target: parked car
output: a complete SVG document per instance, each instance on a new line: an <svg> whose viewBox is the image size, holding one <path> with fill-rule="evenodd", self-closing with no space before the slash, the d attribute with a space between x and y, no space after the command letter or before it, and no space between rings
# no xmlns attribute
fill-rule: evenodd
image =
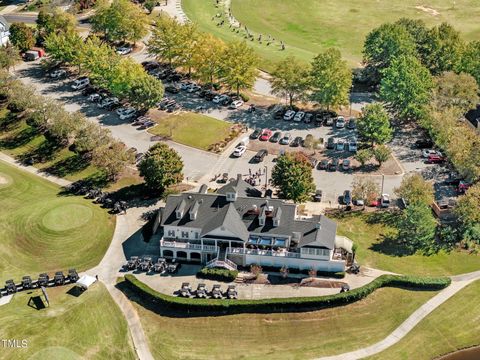
<svg viewBox="0 0 480 360"><path fill-rule="evenodd" d="M254 156L253 160L258 163L263 161L266 156L268 155L268 151L266 149L262 149L257 152L258 153Z"/></svg>
<svg viewBox="0 0 480 360"><path fill-rule="evenodd" d="M277 120L279 120L283 118L285 113L286 112L282 109L284 108L282 108L275 110L273 113L273 118Z"/></svg>
<svg viewBox="0 0 480 360"><path fill-rule="evenodd" d="M427 138L428 139L420 139L415 142L415 144L416 148L421 149L426 149L430 148L434 146L434 144L432 140Z"/></svg>
<svg viewBox="0 0 480 360"><path fill-rule="evenodd" d="M88 99L89 101L97 103L101 101L103 99L101 95L99 93L95 93L90 95L89 94Z"/></svg>
<svg viewBox="0 0 480 360"><path fill-rule="evenodd" d="M299 136L297 136L297 138L296 136L292 142L291 142L290 146L292 147L296 147L301 146L302 142L303 142L303 138Z"/></svg>
<svg viewBox="0 0 480 360"><path fill-rule="evenodd" d="M288 121L292 120L295 116L295 111L291 110L287 110L285 114L284 115L283 119L287 121Z"/></svg>
<svg viewBox="0 0 480 360"><path fill-rule="evenodd" d="M241 100L236 100L234 101L229 105L229 109L237 109L243 105L245 103Z"/></svg>
<svg viewBox="0 0 480 360"><path fill-rule="evenodd" d="M116 53L120 55L126 55L132 52L132 50L133 50L131 46L121 46L116 49Z"/></svg>
<svg viewBox="0 0 480 360"><path fill-rule="evenodd" d="M344 117L340 116L339 116L336 121L336 127L337 129L344 128L345 126L345 121Z"/></svg>
<svg viewBox="0 0 480 360"><path fill-rule="evenodd" d="M315 192L314 196L313 194L313 200L316 202L321 202L322 198L322 190L318 189Z"/></svg>
<svg viewBox="0 0 480 360"><path fill-rule="evenodd" d="M216 97L219 95L215 92L210 90L205 93L205 98L207 101L211 101Z"/></svg>
<svg viewBox="0 0 480 360"><path fill-rule="evenodd" d="M250 138L253 139L258 139L262 132L262 130L260 129L256 129L250 134Z"/></svg>
<svg viewBox="0 0 480 360"><path fill-rule="evenodd" d="M313 118L313 114L311 113L306 113L304 118L304 122L307 123L311 123Z"/></svg>
<svg viewBox="0 0 480 360"><path fill-rule="evenodd" d="M346 171L350 170L351 164L350 160L348 159L344 159L342 162L342 168L345 172Z"/></svg>
<svg viewBox="0 0 480 360"><path fill-rule="evenodd" d="M185 91L189 89L192 84L192 82L190 81L182 81L180 84L180 88L181 90L185 90Z"/></svg>
<svg viewBox="0 0 480 360"><path fill-rule="evenodd" d="M318 167L318 169L321 170L326 170L328 167L329 161L327 159L323 159L319 162Z"/></svg>
<svg viewBox="0 0 480 360"><path fill-rule="evenodd" d="M291 134L287 132L288 133L285 133L283 137L280 139L279 143L282 145L288 145L290 142L292 138Z"/></svg>
<svg viewBox="0 0 480 360"><path fill-rule="evenodd" d="M53 79L55 79L60 78L66 76L67 74L66 70L62 69L57 69L53 71L48 75Z"/></svg>
<svg viewBox="0 0 480 360"><path fill-rule="evenodd" d="M137 129L142 130L147 129L154 126L156 123L153 121L148 121L144 123Z"/></svg>
<svg viewBox="0 0 480 360"><path fill-rule="evenodd" d="M112 97L108 98L106 98L101 101L98 105L98 107L107 109L112 108L113 105L115 105L119 104L119 102L118 98Z"/></svg>
<svg viewBox="0 0 480 360"><path fill-rule="evenodd" d="M83 89L81 93L82 93L83 96L87 96L95 93L99 93L99 89L91 85L89 85Z"/></svg>
<svg viewBox="0 0 480 360"><path fill-rule="evenodd" d="M354 205L359 206L364 206L365 204L363 199L353 199L352 202Z"/></svg>
<svg viewBox="0 0 480 360"><path fill-rule="evenodd" d="M86 77L82 77L77 79L73 82L73 83L71 87L74 90L79 90L83 89L89 85L90 83L89 79Z"/></svg>
<svg viewBox="0 0 480 360"><path fill-rule="evenodd" d="M201 87L198 85L194 83L187 89L187 92L192 93L193 93L197 92L201 90Z"/></svg>
<svg viewBox="0 0 480 360"><path fill-rule="evenodd" d="M218 95L213 98L213 102L217 104L221 104L230 97L227 96L229 95L221 94L223 95Z"/></svg>
<svg viewBox="0 0 480 360"><path fill-rule="evenodd" d="M322 113L316 113L314 117L315 121L315 125L317 126L321 126L322 125L324 121L324 117Z"/></svg>
<svg viewBox="0 0 480 360"><path fill-rule="evenodd" d="M122 120L132 119L136 114L136 110L133 108L127 108L119 114L119 118ZM117 113L118 115L118 112Z"/></svg>
<svg viewBox="0 0 480 360"><path fill-rule="evenodd" d="M305 112L301 111L300 111L296 113L293 119L293 121L297 122L301 122L304 118L305 116Z"/></svg>
<svg viewBox="0 0 480 360"><path fill-rule="evenodd" d="M431 155L435 155L442 156L441 152L440 152L436 150L430 149L425 149L422 151L422 155L424 158L428 158Z"/></svg>
<svg viewBox="0 0 480 360"><path fill-rule="evenodd" d="M327 143L326 148L329 149L335 149L336 145L335 144L335 139L333 137L329 137L327 141Z"/></svg>
<svg viewBox="0 0 480 360"><path fill-rule="evenodd" d="M336 144L336 150L341 151L343 151L345 148L345 144L343 140L341 139L340 138Z"/></svg>
<svg viewBox="0 0 480 360"><path fill-rule="evenodd" d="M334 121L332 117L326 117L324 120L324 125L327 126L333 126Z"/></svg>
<svg viewBox="0 0 480 360"><path fill-rule="evenodd" d="M168 85L170 86L166 86L165 89L166 92L174 94L179 93L180 91L179 87L178 87L174 85Z"/></svg>
<svg viewBox="0 0 480 360"><path fill-rule="evenodd" d="M349 140L348 145L348 151L351 152L357 152L357 142L355 138L353 138Z"/></svg>
<svg viewBox="0 0 480 360"><path fill-rule="evenodd" d="M259 140L264 141L268 141L272 135L272 131L268 129L264 129L261 134Z"/></svg>
<svg viewBox="0 0 480 360"><path fill-rule="evenodd" d="M279 131L276 132L271 136L269 140L274 143L278 142L282 137L282 133Z"/></svg>
<svg viewBox="0 0 480 360"><path fill-rule="evenodd" d="M381 197L380 202L380 206L383 208L388 208L390 205L390 198L389 194L382 194Z"/></svg>
<svg viewBox="0 0 480 360"><path fill-rule="evenodd" d="M354 117L350 117L350 118L347 124L347 128L350 129L356 129L356 119Z"/></svg>
<svg viewBox="0 0 480 360"><path fill-rule="evenodd" d="M335 159L331 160L328 166L328 170L331 171L336 171L338 167L339 163L339 160L338 159Z"/></svg>
<svg viewBox="0 0 480 360"><path fill-rule="evenodd" d="M444 157L437 154L432 154L428 156L427 161L427 162L431 164L436 163L441 163L445 161L445 159Z"/></svg>
<svg viewBox="0 0 480 360"><path fill-rule="evenodd" d="M350 205L352 200L351 191L349 190L345 190L343 194L343 204L346 205Z"/></svg>
<svg viewBox="0 0 480 360"><path fill-rule="evenodd" d="M233 156L236 157L240 157L244 154L246 150L246 146L242 145L238 145L234 150L233 152Z"/></svg>

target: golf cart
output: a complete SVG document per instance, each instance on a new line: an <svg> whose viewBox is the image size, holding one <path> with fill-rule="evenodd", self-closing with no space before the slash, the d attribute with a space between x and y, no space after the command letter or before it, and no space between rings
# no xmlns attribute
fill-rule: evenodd
<svg viewBox="0 0 480 360"><path fill-rule="evenodd" d="M30 276L23 276L22 281L22 287L24 290L27 289L31 289L33 287L32 280Z"/></svg>
<svg viewBox="0 0 480 360"><path fill-rule="evenodd" d="M153 265L152 258L148 256L146 256L141 260L140 267L142 271L144 271L148 272Z"/></svg>
<svg viewBox="0 0 480 360"><path fill-rule="evenodd" d="M15 284L13 280L9 279L11 280L7 280L6 283L5 289L7 293L8 294L12 294L17 292L17 289Z"/></svg>
<svg viewBox="0 0 480 360"><path fill-rule="evenodd" d="M54 278L54 284L57 286L64 285L65 283L65 277L63 273L64 272L58 271L60 272L56 272Z"/></svg>
<svg viewBox="0 0 480 360"><path fill-rule="evenodd" d="M132 270L136 269L139 263L139 259L138 256L131 256L129 260L128 261L126 266L128 270Z"/></svg>
<svg viewBox="0 0 480 360"><path fill-rule="evenodd" d="M43 274L40 274L37 282L38 287L44 286L44 287L48 286L49 282L49 275L45 273L41 273Z"/></svg>
<svg viewBox="0 0 480 360"><path fill-rule="evenodd" d="M184 297L190 297L191 295L191 288L189 283L188 282L184 282L183 284L182 282L181 288L179 291L179 296Z"/></svg>
<svg viewBox="0 0 480 360"><path fill-rule="evenodd" d="M217 284L215 284L212 289L211 294L214 299L221 299L223 298L221 290L221 285Z"/></svg>
<svg viewBox="0 0 480 360"><path fill-rule="evenodd" d="M75 283L79 278L78 274L75 269L69 269L68 272L68 279L70 283Z"/></svg>
<svg viewBox="0 0 480 360"><path fill-rule="evenodd" d="M234 285L229 285L227 290L226 293L226 297L229 299L236 299L238 295L237 291L236 290L236 286Z"/></svg>
<svg viewBox="0 0 480 360"><path fill-rule="evenodd" d="M154 271L158 273L162 273L165 272L166 266L166 260L163 258L159 258L156 263L155 263L153 267L154 267Z"/></svg>
<svg viewBox="0 0 480 360"><path fill-rule="evenodd" d="M197 287L196 293L196 297L199 298L207 298L207 292L206 285L202 283L200 283Z"/></svg>

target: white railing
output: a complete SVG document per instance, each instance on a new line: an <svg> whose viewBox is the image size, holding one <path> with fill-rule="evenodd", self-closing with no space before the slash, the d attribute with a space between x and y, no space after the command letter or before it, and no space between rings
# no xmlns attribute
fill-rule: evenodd
<svg viewBox="0 0 480 360"><path fill-rule="evenodd" d="M177 248L194 250L207 251L215 252L217 251L217 247L213 245L208 245L194 244L182 242L170 241L161 240L160 242L160 246L163 247Z"/></svg>
<svg viewBox="0 0 480 360"><path fill-rule="evenodd" d="M300 254L298 253L279 250L280 251L270 250L251 249L235 248L228 248L228 253L234 254L251 255L266 256L285 257L296 258L300 258Z"/></svg>

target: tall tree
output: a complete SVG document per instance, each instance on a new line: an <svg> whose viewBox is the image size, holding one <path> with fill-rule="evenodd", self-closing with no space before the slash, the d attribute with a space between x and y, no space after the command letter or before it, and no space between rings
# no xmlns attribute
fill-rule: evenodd
<svg viewBox="0 0 480 360"><path fill-rule="evenodd" d="M422 203L414 203L406 208L400 218L397 225L398 229L398 238L403 241L410 250L414 252L420 250L427 253L434 250L436 226L437 224L430 207Z"/></svg>
<svg viewBox="0 0 480 360"><path fill-rule="evenodd" d="M290 106L292 106L294 101L305 98L307 90L309 89L309 71L308 67L293 56L289 56L278 63L271 74L272 77L270 81L273 93L280 96L288 98Z"/></svg>
<svg viewBox="0 0 480 360"><path fill-rule="evenodd" d="M476 81L471 75L463 73L459 74L452 72L445 72L435 78L435 86L433 90L432 101L432 105L439 109L450 107L454 107L458 108L460 113L464 113L469 110L475 108L479 100L479 87Z"/></svg>
<svg viewBox="0 0 480 360"><path fill-rule="evenodd" d="M424 21L420 19L401 18L393 24L401 26L408 32L415 43L416 47L416 51L422 63L423 63L426 56L425 51L425 45L429 38L429 30Z"/></svg>
<svg viewBox="0 0 480 360"><path fill-rule="evenodd" d="M59 62L77 66L80 67L83 62L84 48L84 41L76 32L58 33L53 32L46 36L44 44L51 58Z"/></svg>
<svg viewBox="0 0 480 360"><path fill-rule="evenodd" d="M92 163L97 167L104 172L108 179L115 180L118 175L125 169L127 165L133 163L133 153L128 151L125 145L118 141L115 140L109 143L94 149L92 155Z"/></svg>
<svg viewBox="0 0 480 360"><path fill-rule="evenodd" d="M425 66L430 70L432 74L437 75L446 71L452 71L458 66L464 46L464 42L461 38L460 33L447 23L442 23L442 24L429 30L427 41L424 43L422 52L424 53L424 57L423 61Z"/></svg>
<svg viewBox="0 0 480 360"><path fill-rule="evenodd" d="M14 46L10 45L8 45L0 47L0 68L3 69L10 70L20 59L19 53L18 49Z"/></svg>
<svg viewBox="0 0 480 360"><path fill-rule="evenodd" d="M372 146L376 144L384 144L392 139L393 130L390 124L389 116L381 103L374 103L368 105L362 110L362 114L357 123L358 132L361 138L370 143Z"/></svg>
<svg viewBox="0 0 480 360"><path fill-rule="evenodd" d="M342 60L340 51L336 49L331 48L318 55L314 58L311 67L311 82L312 90L311 99L319 104L328 108L349 104L349 94L352 84L352 74L351 70L348 66L346 61Z"/></svg>
<svg viewBox="0 0 480 360"><path fill-rule="evenodd" d="M167 145L163 143L157 143L149 149L148 153L140 163L139 165L140 175L144 177L145 182L148 188L155 191L161 192L170 186L180 183L183 179L183 161L178 153Z"/></svg>
<svg viewBox="0 0 480 360"><path fill-rule="evenodd" d="M183 50L183 46L182 42L183 40L182 25L175 19L163 14L161 14L156 18L154 26L152 30L152 35L148 42L148 50L149 54L155 56L156 60L165 61L172 65L179 65L179 58L181 57Z"/></svg>
<svg viewBox="0 0 480 360"><path fill-rule="evenodd" d="M16 47L21 51L27 51L35 45L35 38L34 33L32 28L23 23L14 23L10 25L9 33L10 31L9 39L12 45Z"/></svg>
<svg viewBox="0 0 480 360"><path fill-rule="evenodd" d="M388 160L391 154L391 150L385 145L379 145L373 149L373 155L375 159L379 164L380 167Z"/></svg>
<svg viewBox="0 0 480 360"><path fill-rule="evenodd" d="M380 191L379 185L369 177L355 177L352 184L352 195L354 199L360 199L364 200L367 204L371 204L374 200L378 199Z"/></svg>
<svg viewBox="0 0 480 360"><path fill-rule="evenodd" d="M465 225L476 225L480 224L480 183L478 183L473 185L467 190L465 194L459 197L457 204L455 208L455 212L461 222Z"/></svg>
<svg viewBox="0 0 480 360"><path fill-rule="evenodd" d="M380 94L382 100L386 102L398 116L404 119L417 119L424 114L424 107L429 101L431 90L434 86L432 77L427 69L414 56L402 56L392 61L390 67L384 70L381 83Z"/></svg>
<svg viewBox="0 0 480 360"><path fill-rule="evenodd" d="M195 64L195 52L197 48L196 44L197 44L199 38L199 34L196 25L192 23L186 23L181 26L180 36L182 45L182 50L180 56L180 65L185 69L187 69L189 77L191 75L192 69Z"/></svg>
<svg viewBox="0 0 480 360"><path fill-rule="evenodd" d="M48 12L42 9L39 13L36 21L39 38L42 43L45 37L53 33L63 33L74 32L77 25L77 21L74 15L67 13L60 8L56 6L52 12Z"/></svg>
<svg viewBox="0 0 480 360"><path fill-rule="evenodd" d="M312 173L312 168L308 159L304 154L297 152L293 153L288 153L278 158L272 172L272 184L280 189L281 194L284 198L292 200L296 203L307 201L315 189Z"/></svg>
<svg viewBox="0 0 480 360"><path fill-rule="evenodd" d="M474 77L479 85L480 87L480 41L472 41L466 45L465 49L457 66L456 71L460 72L464 72L469 74Z"/></svg>
<svg viewBox="0 0 480 360"><path fill-rule="evenodd" d="M365 71L369 79L372 84L378 84L383 76L383 71L391 65L394 60L401 56L416 56L416 45L414 40L404 25L386 23L371 31L367 36L364 44L363 53L363 60L366 65Z"/></svg>
<svg viewBox="0 0 480 360"><path fill-rule="evenodd" d="M88 70L91 81L100 87L107 88L109 85L112 74L114 74L114 69L117 67L121 60L120 56L116 54L112 48L106 44L101 42L97 37L90 37L85 43L83 51L84 51L83 57L84 59L83 64L84 68Z"/></svg>
<svg viewBox="0 0 480 360"><path fill-rule="evenodd" d="M152 108L163 98L164 92L164 87L161 81L145 73L141 76L133 81L130 91L127 96L131 104L139 108L147 109Z"/></svg>
<svg viewBox="0 0 480 360"><path fill-rule="evenodd" d="M357 152L354 156L355 160L356 160L360 163L361 167L365 167L363 166L373 157L373 153L371 149L361 149L357 151Z"/></svg>
<svg viewBox="0 0 480 360"><path fill-rule="evenodd" d="M75 151L79 153L91 153L95 149L102 146L107 143L111 142L110 132L109 130L99 125L99 124L87 121L82 123L76 135L74 144L75 146Z"/></svg>
<svg viewBox="0 0 480 360"><path fill-rule="evenodd" d="M432 204L434 200L434 193L432 183L425 181L421 174L415 173L410 175L406 175L402 180L401 185L393 190L398 197L404 198L408 204L420 203L428 206Z"/></svg>
<svg viewBox="0 0 480 360"><path fill-rule="evenodd" d="M246 41L236 41L228 44L223 55L223 64L221 73L222 75L222 82L227 85L230 89L234 89L238 96L240 90L252 88L258 72L257 71L258 58L253 49L247 45Z"/></svg>
<svg viewBox="0 0 480 360"><path fill-rule="evenodd" d="M195 71L194 76L203 82L211 84L213 86L214 81L219 78L223 62L223 54L226 48L225 42L208 33L200 33L197 40L193 54L193 66Z"/></svg>

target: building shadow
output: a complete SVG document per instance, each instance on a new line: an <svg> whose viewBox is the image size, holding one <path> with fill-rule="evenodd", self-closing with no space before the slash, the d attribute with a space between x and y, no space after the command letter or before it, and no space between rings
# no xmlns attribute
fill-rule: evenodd
<svg viewBox="0 0 480 360"><path fill-rule="evenodd" d="M45 308L47 308L46 307L41 297L42 296L31 296L27 304L30 307L37 310L41 310Z"/></svg>

